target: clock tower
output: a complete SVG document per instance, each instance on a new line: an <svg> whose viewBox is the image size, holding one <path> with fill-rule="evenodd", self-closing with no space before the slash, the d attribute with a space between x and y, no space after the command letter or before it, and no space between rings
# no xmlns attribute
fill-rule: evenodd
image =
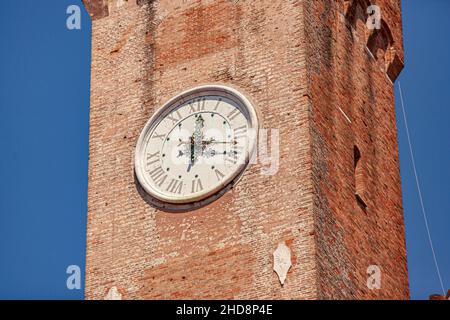
<svg viewBox="0 0 450 320"><path fill-rule="evenodd" d="M403 67L403 51L400 0L82 0L92 19L92 51L88 210L85 297L92 299L409 299L393 84Z"/></svg>

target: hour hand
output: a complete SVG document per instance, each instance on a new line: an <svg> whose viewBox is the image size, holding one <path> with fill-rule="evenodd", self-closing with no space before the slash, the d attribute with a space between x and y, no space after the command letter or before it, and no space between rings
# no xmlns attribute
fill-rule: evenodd
<svg viewBox="0 0 450 320"><path fill-rule="evenodd" d="M212 139L208 141L202 141L203 146L204 145L219 144L233 144L233 145L237 144L237 141L216 141Z"/></svg>

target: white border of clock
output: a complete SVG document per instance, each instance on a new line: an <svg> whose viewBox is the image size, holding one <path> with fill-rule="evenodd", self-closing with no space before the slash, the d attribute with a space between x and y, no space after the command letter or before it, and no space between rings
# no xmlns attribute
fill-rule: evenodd
<svg viewBox="0 0 450 320"><path fill-rule="evenodd" d="M250 163L251 156L255 154L257 143L258 123L258 119L256 111L252 103L241 93L235 89L222 85L203 85L185 91L177 95L164 104L160 109L155 112L147 122L140 135L136 146L134 163L136 176L140 184L149 195L161 201L176 204L184 204L191 203L203 200L216 194L231 184L237 182L234 180L240 176ZM144 161L145 157L145 140L155 127L163 119L175 109L186 102L199 96L204 96L206 95L219 95L233 100L239 107L242 113L247 117L248 127L248 152L244 161L233 174L228 177L213 189L195 195L181 196L168 196L163 194L146 182Z"/></svg>

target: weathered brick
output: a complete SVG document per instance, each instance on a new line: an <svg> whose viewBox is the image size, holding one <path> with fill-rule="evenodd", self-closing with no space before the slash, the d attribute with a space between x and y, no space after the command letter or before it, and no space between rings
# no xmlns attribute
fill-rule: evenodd
<svg viewBox="0 0 450 320"><path fill-rule="evenodd" d="M175 0L157 1L85 0L86 6L93 18L92 47L89 182L86 276L86 299L103 299L114 285L125 299L181 298L290 299L346 298L408 298L408 290L393 89L389 76L394 79L403 65L399 1L375 1L383 8L383 17L392 34L389 51L395 58L386 63L384 51L376 52L377 60L365 49L369 36L359 20L352 28L345 10L353 10L349 1L313 0L281 1ZM157 208L147 201L133 173L133 153L139 135L146 121L165 101L182 91L205 83L219 83L235 87L250 98L258 109L261 127L280 130L280 169L275 176L261 176L259 163L250 167L236 186L216 201L199 209L178 213L167 212ZM286 241L292 252L293 263L283 288L273 270L272 254L280 241ZM355 144L360 149L365 185L363 198L368 206L364 211L356 201L353 153ZM368 290L366 268L376 263L383 271L381 290Z"/></svg>

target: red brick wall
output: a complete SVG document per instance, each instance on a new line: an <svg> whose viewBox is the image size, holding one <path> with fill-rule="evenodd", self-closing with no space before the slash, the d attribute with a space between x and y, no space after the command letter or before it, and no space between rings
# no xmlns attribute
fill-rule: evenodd
<svg viewBox="0 0 450 320"><path fill-rule="evenodd" d="M396 128L393 85L387 74L383 64L372 56L366 46L368 29L364 26L365 20L352 25L344 17L343 7L333 1L306 1L306 31L308 45L307 72L310 90L312 151L313 159L314 208L316 228L319 298L400 299L409 297L407 273L403 215ZM391 5L397 1L376 1L382 9L382 18L393 23L397 50L402 50L399 8L393 10ZM381 290L369 290L367 286L367 268L371 265L377 265L381 270ZM354 145L361 151L360 165L362 170L354 178ZM355 182L364 183L360 197L364 202L364 206L355 196ZM397 52L403 57L402 51Z"/></svg>
<svg viewBox="0 0 450 320"><path fill-rule="evenodd" d="M355 42L339 18L336 1L230 1L224 0L110 1L105 10L105 1L86 1L93 19L89 183L86 276L86 299L103 299L111 286L116 286L126 299L154 298L271 298L275 299L356 298L405 298L408 294L402 212L392 85L360 43ZM204 83L219 83L232 86L244 93L253 101L259 113L261 128L280 129L280 169L275 176L260 175L261 165L252 165L236 186L216 201L199 209L178 213L160 211L147 201L133 173L133 153L138 136L148 118L167 100L181 91ZM353 147L357 141L368 173L367 211L363 212L357 205L354 194ZM286 241L292 252L293 265L282 288L273 269L272 254L280 241ZM378 264L384 273L382 290L374 292L367 291L365 271L368 264ZM337 110L340 105L352 120L350 125ZM399 23L399 10L390 6L394 22ZM401 31L396 26L393 33L401 38Z"/></svg>
<svg viewBox="0 0 450 320"><path fill-rule="evenodd" d="M304 50L302 34L302 5L285 2L261 1L256 2L242 1L236 5L229 1L162 1L152 10L147 5L137 6L131 2L119 8L109 7L109 16L93 21L88 233L87 237L86 299L102 299L111 286L117 286L125 298L317 298L316 285L312 206L312 185L310 179L309 132L304 71ZM276 176L260 175L260 165L252 166L234 189L213 203L200 209L177 214L158 210L145 200L133 175L133 152L139 134L150 115L168 99L181 91L205 83L222 83L233 86L251 98L259 112L262 128L280 128L281 156L280 170ZM282 288L273 269L272 254L280 241L286 241L291 248L294 263Z"/></svg>

